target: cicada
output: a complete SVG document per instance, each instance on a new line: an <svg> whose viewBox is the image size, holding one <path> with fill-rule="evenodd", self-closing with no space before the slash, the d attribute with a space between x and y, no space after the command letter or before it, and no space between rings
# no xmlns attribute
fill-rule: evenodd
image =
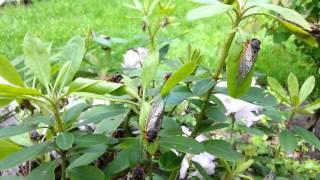
<svg viewBox="0 0 320 180"><path fill-rule="evenodd" d="M160 132L163 117L164 109L165 104L163 99L161 96L157 96L159 97L156 97L153 104L148 116L145 126L145 137L148 142L153 142L158 136L159 130Z"/></svg>
<svg viewBox="0 0 320 180"><path fill-rule="evenodd" d="M240 62L238 70L238 77L237 79L238 85L242 84L243 82L246 78L248 74L251 70L256 60L260 47L261 42L257 39L252 39L248 41L247 41L244 49L240 57Z"/></svg>

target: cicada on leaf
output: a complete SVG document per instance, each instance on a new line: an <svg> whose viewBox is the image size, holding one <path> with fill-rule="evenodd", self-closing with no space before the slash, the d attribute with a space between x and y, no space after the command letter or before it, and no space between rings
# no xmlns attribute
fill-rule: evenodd
<svg viewBox="0 0 320 180"><path fill-rule="evenodd" d="M261 42L257 39L252 39L248 41L247 41L244 49L241 54L240 59L237 76L237 84L240 85L242 84L253 67L254 64L257 58L258 52L259 54L260 46Z"/></svg>
<svg viewBox="0 0 320 180"><path fill-rule="evenodd" d="M260 41L257 39L251 39L244 43L245 44L234 43L230 49L226 66L227 74L227 82L228 94L233 97L237 98L245 94L250 88L253 74L252 70L255 62L256 62L257 58L260 48Z"/></svg>
<svg viewBox="0 0 320 180"><path fill-rule="evenodd" d="M163 99L161 96L157 96L155 99L148 116L145 126L145 138L149 143L154 141L157 139L159 131L160 131L163 117L164 109L165 104Z"/></svg>

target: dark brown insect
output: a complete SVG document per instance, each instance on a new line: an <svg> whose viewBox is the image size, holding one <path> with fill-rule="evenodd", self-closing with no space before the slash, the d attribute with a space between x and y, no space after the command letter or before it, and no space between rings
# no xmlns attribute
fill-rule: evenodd
<svg viewBox="0 0 320 180"><path fill-rule="evenodd" d="M20 108L23 110L30 110L32 114L33 114L36 108L31 104L30 100L25 99L24 98L20 104Z"/></svg>
<svg viewBox="0 0 320 180"><path fill-rule="evenodd" d="M123 78L122 75L118 74L114 74L114 75L104 77L104 80L109 82L120 83Z"/></svg>
<svg viewBox="0 0 320 180"><path fill-rule="evenodd" d="M240 57L240 62L238 70L238 77L237 79L238 85L242 84L245 79L252 68L256 60L260 47L261 42L257 39L253 39L251 40L246 42L246 45Z"/></svg>
<svg viewBox="0 0 320 180"><path fill-rule="evenodd" d="M159 130L160 132L163 117L164 109L164 102L161 96L157 96L155 100L149 113L147 121L145 127L145 137L148 141L149 142L153 142L158 136Z"/></svg>
<svg viewBox="0 0 320 180"><path fill-rule="evenodd" d="M133 169L132 174L132 180L144 180L145 178L145 173L143 168L141 167L137 167Z"/></svg>

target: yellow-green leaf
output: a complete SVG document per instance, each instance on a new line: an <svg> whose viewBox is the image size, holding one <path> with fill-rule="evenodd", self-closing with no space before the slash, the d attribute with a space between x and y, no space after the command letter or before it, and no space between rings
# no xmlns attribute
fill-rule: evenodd
<svg viewBox="0 0 320 180"><path fill-rule="evenodd" d="M7 58L1 55L0 56L0 76L12 84L19 86L24 86L24 83L21 78L19 74L15 68Z"/></svg>

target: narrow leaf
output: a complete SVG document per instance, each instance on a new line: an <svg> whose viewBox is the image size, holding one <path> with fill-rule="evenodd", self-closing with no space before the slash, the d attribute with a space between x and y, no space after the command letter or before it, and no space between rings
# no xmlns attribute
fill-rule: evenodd
<svg viewBox="0 0 320 180"><path fill-rule="evenodd" d="M19 74L15 68L7 58L1 55L0 56L0 76L12 84L19 86L24 86L24 83L21 78Z"/></svg>
<svg viewBox="0 0 320 180"><path fill-rule="evenodd" d="M42 85L47 86L50 82L51 69L50 64L49 57L50 59L50 50L47 45L47 44L41 41L40 39L33 35L29 33L27 33L24 39L23 47L25 59L25 64L40 82Z"/></svg>
<svg viewBox="0 0 320 180"><path fill-rule="evenodd" d="M232 6L231 5L227 5L217 1L215 2L213 2L208 5L203 6L193 9L187 13L187 19L191 21L194 20L210 17L219 15L224 13L230 10L232 10Z"/></svg>
<svg viewBox="0 0 320 180"><path fill-rule="evenodd" d="M312 76L308 78L303 84L300 90L299 94L299 98L300 102L304 102L306 100L313 90L315 86L315 78L316 77Z"/></svg>
<svg viewBox="0 0 320 180"><path fill-rule="evenodd" d="M294 97L298 97L299 91L299 83L297 77L292 73L290 73L288 77L288 87L289 93L291 97L292 100ZM297 103L296 105L298 105Z"/></svg>
<svg viewBox="0 0 320 180"><path fill-rule="evenodd" d="M280 96L283 101L288 102L288 97L286 92L280 83L275 79L271 77L267 77L267 80L269 85L274 92L279 96Z"/></svg>
<svg viewBox="0 0 320 180"><path fill-rule="evenodd" d="M70 85L69 93L76 92L86 92L100 94L104 94L111 93L116 90L122 86L124 85L116 83L101 81L103 80L95 80L83 78L77 78L77 79L73 81Z"/></svg>
<svg viewBox="0 0 320 180"><path fill-rule="evenodd" d="M317 148L320 148L320 141L314 134L303 128L298 126L294 126L293 129L294 132L300 137L304 140Z"/></svg>
<svg viewBox="0 0 320 180"><path fill-rule="evenodd" d="M12 154L4 159L0 161L0 170L2 170L12 168L28 160L31 160L35 158L39 155L42 154L45 149L47 145L47 144L42 143L44 144L39 144L28 147L22 150Z"/></svg>
<svg viewBox="0 0 320 180"><path fill-rule="evenodd" d="M197 65L195 62L189 62L180 67L176 72L174 72L166 82L162 88L161 91L161 95L164 96L168 94L172 88L173 88L181 81L190 75L195 69Z"/></svg>

